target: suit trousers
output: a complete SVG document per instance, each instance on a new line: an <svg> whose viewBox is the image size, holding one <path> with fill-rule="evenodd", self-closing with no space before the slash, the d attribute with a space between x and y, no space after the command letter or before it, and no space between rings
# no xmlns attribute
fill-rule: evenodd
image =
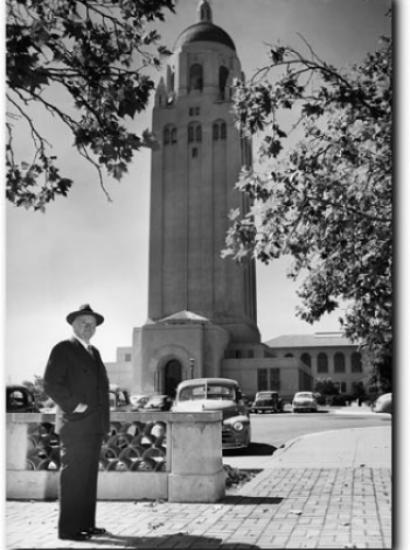
<svg viewBox="0 0 410 550"><path fill-rule="evenodd" d="M99 459L103 436L102 434L87 434L75 435L68 435L60 436L61 446L60 491L60 511L58 527L59 535L72 535L95 526L96 501L97 493L97 481L99 465Z"/></svg>

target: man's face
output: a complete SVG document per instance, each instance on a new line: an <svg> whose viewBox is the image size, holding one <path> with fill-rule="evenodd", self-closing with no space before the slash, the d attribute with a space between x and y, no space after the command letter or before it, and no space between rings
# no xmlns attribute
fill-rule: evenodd
<svg viewBox="0 0 410 550"><path fill-rule="evenodd" d="M94 316L90 315L81 315L76 317L72 324L73 330L75 335L86 342L90 342L89 341L95 333L96 329L96 321Z"/></svg>

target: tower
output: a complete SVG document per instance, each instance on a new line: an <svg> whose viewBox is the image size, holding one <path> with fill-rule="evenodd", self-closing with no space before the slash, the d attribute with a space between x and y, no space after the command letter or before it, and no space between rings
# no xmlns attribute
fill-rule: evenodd
<svg viewBox="0 0 410 550"><path fill-rule="evenodd" d="M139 391L154 390L171 393L176 383L182 379L194 376L221 376L223 360L230 346L239 344L256 345L261 341L256 322L256 293L254 264L239 265L220 257L229 223L228 213L232 209L239 209L243 215L247 208L246 197L234 188L242 166L251 164L251 144L242 137L234 122L231 101L231 87L233 79L242 77L240 64L234 43L229 35L212 21L212 11L208 0L200 0L197 11L198 21L184 30L176 40L173 57L157 87L152 122L152 129L161 146L152 152L151 177L149 284L148 323L134 330L134 387Z"/></svg>
<svg viewBox="0 0 410 550"><path fill-rule="evenodd" d="M245 196L234 188L242 166L251 163L249 143L240 137L231 113L230 88L233 78L241 78L241 69L233 41L224 30L213 24L211 8L207 0L202 0L198 7L199 21L183 31L176 41L173 64L167 67L166 79L161 80L157 89L153 114L153 131L161 142L161 147L152 153L149 285L149 317L153 322L182 310L196 313L227 329L233 340L254 342L260 340L256 325L255 275L253 263L242 267L220 257L229 221L228 214L231 208L246 209Z"/></svg>

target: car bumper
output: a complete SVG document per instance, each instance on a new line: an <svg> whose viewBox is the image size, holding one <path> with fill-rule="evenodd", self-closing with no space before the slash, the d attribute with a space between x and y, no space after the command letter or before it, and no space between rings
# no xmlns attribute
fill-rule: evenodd
<svg viewBox="0 0 410 550"><path fill-rule="evenodd" d="M313 404L308 404L310 405L303 404L305 405L292 405L292 408L295 412L296 410L300 411L306 411L317 410L317 406Z"/></svg>
<svg viewBox="0 0 410 550"><path fill-rule="evenodd" d="M242 432L237 432L233 429L228 427L223 426L222 431L222 449L234 449L245 448L249 446L250 440L249 429L246 429Z"/></svg>

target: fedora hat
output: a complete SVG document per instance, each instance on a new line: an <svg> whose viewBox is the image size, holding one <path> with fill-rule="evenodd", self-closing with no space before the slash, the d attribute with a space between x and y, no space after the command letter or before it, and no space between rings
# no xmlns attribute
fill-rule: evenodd
<svg viewBox="0 0 410 550"><path fill-rule="evenodd" d="M89 304L84 304L79 307L78 310L72 312L67 315L66 319L69 324L72 324L75 319L79 316L84 315L93 315L96 320L97 325L99 325L103 323L104 319L104 317L100 314L93 311Z"/></svg>

